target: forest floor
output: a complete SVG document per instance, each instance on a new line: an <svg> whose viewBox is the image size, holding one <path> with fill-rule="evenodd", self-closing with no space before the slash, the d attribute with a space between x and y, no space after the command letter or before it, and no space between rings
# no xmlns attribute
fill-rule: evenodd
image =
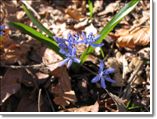
<svg viewBox="0 0 157 119"><path fill-rule="evenodd" d="M100 58L104 58L99 54L99 49L95 49L94 53L90 55L84 64L78 68L79 70L71 68L69 69L65 66L61 67L57 67L57 64L62 58L44 44L41 43L29 36L12 27L8 26L7 22L20 22L28 25L36 29L37 28L28 17L21 7L22 3L18 0L4 0L0 3L2 8L1 15L3 23L6 27L4 31L4 35L1 41L0 50L0 55L1 59L0 63L0 78L1 86L0 84L1 93L0 91L1 102L0 106L2 112L150 112L150 86L151 88L150 79L150 5L149 0L144 0L140 1L133 11L125 17L103 41L104 45L102 48L105 56L104 55L105 66L114 68L115 72L111 77L116 81L115 85L107 82L107 88L105 89L101 88L99 83L91 83L91 80L94 76L93 72L97 73ZM94 34L98 34L111 19L129 0L93 0L93 14L92 18L89 17L88 2L84 0L33 0L28 1L28 3L34 16L47 28L56 36L66 38L69 32L73 34L82 32L83 31L87 33L93 32ZM87 47L81 44L77 49L79 51L77 55L79 56L84 52Z"/></svg>

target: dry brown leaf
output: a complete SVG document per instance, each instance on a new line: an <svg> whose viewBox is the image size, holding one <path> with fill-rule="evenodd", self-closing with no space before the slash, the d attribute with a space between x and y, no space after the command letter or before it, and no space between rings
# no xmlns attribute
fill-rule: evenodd
<svg viewBox="0 0 157 119"><path fill-rule="evenodd" d="M138 53L138 55L142 58L149 60L150 58L150 47L148 47L141 49Z"/></svg>
<svg viewBox="0 0 157 119"><path fill-rule="evenodd" d="M28 60L27 56L29 51L30 51L30 46L27 44L20 44L20 45L15 43L10 39L6 39L2 41L1 42L1 47L3 51L3 54L2 52L0 56L1 58L1 62L7 64L13 64L18 62L16 61L20 61L22 63L26 63Z"/></svg>
<svg viewBox="0 0 157 119"><path fill-rule="evenodd" d="M65 106L70 104L71 101L72 103L76 102L76 98L75 93L71 88L71 84L69 75L68 74L67 69L64 67L60 67L56 69L51 73L56 77L58 77L58 84L52 87L50 92L52 92L53 93L55 97L54 98L54 102L58 105L60 105Z"/></svg>
<svg viewBox="0 0 157 119"><path fill-rule="evenodd" d="M88 19L85 19L83 20L78 23L74 25L74 29L77 30L81 30L82 29L83 30L88 23Z"/></svg>
<svg viewBox="0 0 157 119"><path fill-rule="evenodd" d="M77 9L69 8L66 10L66 13L74 19L79 20L84 17Z"/></svg>
<svg viewBox="0 0 157 119"><path fill-rule="evenodd" d="M16 13L16 17L19 21L20 20L24 17L25 13L24 11L19 11Z"/></svg>
<svg viewBox="0 0 157 119"><path fill-rule="evenodd" d="M20 83L19 83L21 79L22 81L23 75L23 70L18 70L8 69L1 81L1 94L0 92L1 101L2 103L6 101L5 100L11 96L11 95L16 93L21 87Z"/></svg>
<svg viewBox="0 0 157 119"><path fill-rule="evenodd" d="M60 60L61 60L63 59L52 50L48 48L46 48L43 55L42 60L44 64L50 64L56 62Z"/></svg>
<svg viewBox="0 0 157 119"><path fill-rule="evenodd" d="M60 111L63 112L98 112L99 110L99 103L97 102L96 101L94 105L87 106L83 106L79 108L71 108L63 110Z"/></svg>
<svg viewBox="0 0 157 119"><path fill-rule="evenodd" d="M115 1L117 2L110 3L110 4L106 6L105 10L101 11L103 12L98 13L99 16L108 14L109 13L113 13L118 10L119 6L119 1ZM114 8L114 9L113 10L113 8Z"/></svg>
<svg viewBox="0 0 157 119"><path fill-rule="evenodd" d="M32 97L29 95L24 95L20 101L17 108L16 112L37 112L38 110L38 109L37 98L36 100L34 95L34 97Z"/></svg>
<svg viewBox="0 0 157 119"><path fill-rule="evenodd" d="M119 37L116 42L118 45L118 46L122 47L135 48L137 46L145 46L149 44L150 42L150 27L137 27L130 31L126 30L127 31L123 30L118 31L122 33L118 34L119 36Z"/></svg>
<svg viewBox="0 0 157 119"><path fill-rule="evenodd" d="M36 112L40 111L37 109L41 108L40 109L41 112L50 112L51 110L50 108L47 100L45 100L45 95L44 97L41 93L39 105L38 103L38 95L37 97L36 92L33 93L31 92L27 93L21 98L21 99L17 107L16 112ZM38 106L41 106L39 108L38 107Z"/></svg>

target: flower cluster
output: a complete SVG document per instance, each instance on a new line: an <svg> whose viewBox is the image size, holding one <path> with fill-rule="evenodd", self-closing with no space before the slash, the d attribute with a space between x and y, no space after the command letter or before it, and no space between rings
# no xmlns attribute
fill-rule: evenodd
<svg viewBox="0 0 157 119"><path fill-rule="evenodd" d="M63 61L60 62L59 66L63 66L63 65L67 64L68 69L72 64L73 62L78 63L80 63L79 57L78 59L76 55L77 52L76 45L80 44L84 44L94 47L100 47L104 45L102 44L98 44L94 43L100 38L100 36L96 36L96 38L91 32L87 37L83 32L80 36L76 34L74 35L73 35L69 33L68 36L68 38L66 39L57 37L53 37L56 41L57 42L60 49L60 51L58 51L66 57ZM81 38L82 35L82 40Z"/></svg>
<svg viewBox="0 0 157 119"><path fill-rule="evenodd" d="M104 89L106 89L106 85L105 81L112 82L110 83L115 83L116 81L110 78L109 74L114 73L114 69L112 68L104 69L104 64L103 60L100 60L100 63L98 73L91 81L93 83L98 83L96 82L100 81L101 87Z"/></svg>

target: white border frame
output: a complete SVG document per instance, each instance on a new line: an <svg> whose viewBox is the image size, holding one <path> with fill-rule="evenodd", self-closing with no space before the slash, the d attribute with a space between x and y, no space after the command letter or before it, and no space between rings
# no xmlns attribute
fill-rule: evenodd
<svg viewBox="0 0 157 119"><path fill-rule="evenodd" d="M153 23L151 22L154 22L153 17L153 11L151 10L155 9L153 7L153 0L150 0L150 34L151 32L150 37L150 112L0 112L0 115L5 116L43 116L41 115L46 116L73 116L71 117L76 116L94 116L92 117L99 116L115 116L119 115L124 116L130 115L133 116L142 116L146 117L149 116L153 116L154 114L154 106L152 105L154 102L154 91L152 91L154 88L154 80L153 82L154 75L153 77L154 73L152 70L154 69L154 65L151 64L154 63L153 58L152 60L153 56L153 51L152 51L154 47L152 46L153 44L153 40L156 40L154 39L153 38L153 25L152 27Z"/></svg>

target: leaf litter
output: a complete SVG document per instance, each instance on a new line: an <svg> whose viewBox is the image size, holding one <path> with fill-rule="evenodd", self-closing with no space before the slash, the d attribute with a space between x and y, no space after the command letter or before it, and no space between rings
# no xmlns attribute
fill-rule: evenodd
<svg viewBox="0 0 157 119"><path fill-rule="evenodd" d="M149 1L141 1L133 12L132 12L122 20L118 26L110 33L106 40L104 40L105 46L103 49L107 54L105 58L105 66L115 68L115 72L112 78L118 82L113 84L106 90L101 89L99 85L91 84L90 81L94 75L91 72L97 72L97 67L99 54L99 50L89 57L87 61L79 72L69 69L68 71L66 67L57 67L57 63L63 59L57 55L57 54L42 44L27 36L23 36L20 32L12 28L8 28L11 30L5 32L6 37L3 38L0 45L1 67L0 66L1 73L0 84L1 92L1 102L0 107L3 112L11 111L16 112L55 112L53 111L62 112L125 112L129 111L134 112L146 112L150 111L150 33L150 23L149 19L150 11L150 5ZM92 30L96 35L112 17L118 11L125 5L125 2L121 0L114 2L109 0L105 1L101 0L97 0L93 1L94 9L93 17L91 20L87 13L87 5L86 1L80 2L82 1L70 0L68 2L64 0L58 2L58 0L40 0L28 2L32 11L41 22L45 26L58 36L62 35L67 36L68 32L77 33L83 31L88 32ZM2 4L5 10L3 15L5 19L3 20L5 24L9 21L20 21L36 28L21 9L20 7L21 3L17 0L7 1ZM87 47L82 45L78 47L80 55ZM12 3L11 7L8 5ZM11 11L13 8L15 12Z"/></svg>

